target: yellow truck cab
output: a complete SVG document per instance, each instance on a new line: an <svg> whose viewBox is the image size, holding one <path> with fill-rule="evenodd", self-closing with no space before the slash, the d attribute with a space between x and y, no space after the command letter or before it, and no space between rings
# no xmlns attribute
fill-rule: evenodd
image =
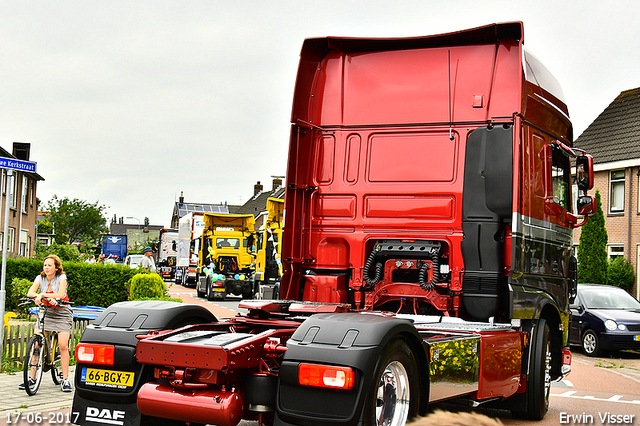
<svg viewBox="0 0 640 426"><path fill-rule="evenodd" d="M198 276L196 288L199 297L205 297L209 300L216 299L224 299L227 294L241 295L245 299L252 298L254 294L254 287L253 278L255 258L255 240L254 227L255 221L253 215L214 214L204 213L204 227L200 240L200 248L198 264Z"/></svg>

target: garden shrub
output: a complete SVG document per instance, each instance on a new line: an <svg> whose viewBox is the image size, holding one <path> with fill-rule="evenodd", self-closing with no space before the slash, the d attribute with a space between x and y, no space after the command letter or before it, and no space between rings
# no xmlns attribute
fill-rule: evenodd
<svg viewBox="0 0 640 426"><path fill-rule="evenodd" d="M148 298L151 299L160 299L166 296L166 287L162 278L157 273L138 273L131 279L130 283L129 300L139 300Z"/></svg>
<svg viewBox="0 0 640 426"><path fill-rule="evenodd" d="M633 286L635 279L634 271L631 262L622 256L617 256L609 262L607 273L607 284L613 285L628 290Z"/></svg>
<svg viewBox="0 0 640 426"><path fill-rule="evenodd" d="M14 278L10 281L7 281L6 286L6 294L5 309L8 311L17 309L19 303L21 298L26 297L26 295L33 282L32 280L21 278Z"/></svg>

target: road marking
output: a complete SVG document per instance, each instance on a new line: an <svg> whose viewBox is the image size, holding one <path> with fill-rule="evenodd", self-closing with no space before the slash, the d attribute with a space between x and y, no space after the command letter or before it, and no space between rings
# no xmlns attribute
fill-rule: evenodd
<svg viewBox="0 0 640 426"><path fill-rule="evenodd" d="M640 405L640 400L633 400L629 401L620 399L624 396L620 395L616 395L612 397L608 398L598 398L594 396L590 395L582 396L575 395L578 391L568 391L561 394L552 394L552 396L557 397L562 397L578 399L582 399L598 401L611 402L639 405Z"/></svg>

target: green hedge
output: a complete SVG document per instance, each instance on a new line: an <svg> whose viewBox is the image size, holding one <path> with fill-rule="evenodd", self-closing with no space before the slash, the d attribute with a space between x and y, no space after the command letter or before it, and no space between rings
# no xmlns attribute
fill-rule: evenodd
<svg viewBox="0 0 640 426"><path fill-rule="evenodd" d="M69 262L63 262L63 267L65 271L69 285L68 290L69 298L77 307L85 305L107 307L114 303L128 300L129 282L134 275L149 273L140 269L134 269L124 265L109 265ZM6 311L17 308L11 304L27 294L14 294L23 292L22 285L13 286L13 278L26 279L32 282L42 271L42 261L29 259L7 259L7 271L6 278L7 302Z"/></svg>

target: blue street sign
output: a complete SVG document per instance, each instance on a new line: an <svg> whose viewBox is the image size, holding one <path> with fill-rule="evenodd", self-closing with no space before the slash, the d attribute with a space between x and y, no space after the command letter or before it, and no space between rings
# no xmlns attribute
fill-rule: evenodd
<svg viewBox="0 0 640 426"><path fill-rule="evenodd" d="M0 168L10 169L15 170L26 172L30 172L35 173L36 171L36 162L32 162L11 158L4 157L0 157Z"/></svg>

